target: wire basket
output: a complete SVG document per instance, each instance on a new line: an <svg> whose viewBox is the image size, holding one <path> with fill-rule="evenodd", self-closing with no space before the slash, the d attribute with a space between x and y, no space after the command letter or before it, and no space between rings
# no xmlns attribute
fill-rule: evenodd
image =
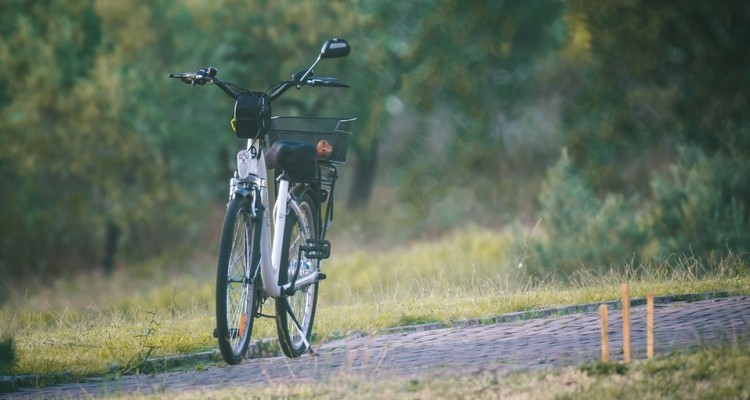
<svg viewBox="0 0 750 400"><path fill-rule="evenodd" d="M329 161L339 163L345 163L348 143L348 138L351 133L351 125L356 118L324 118L302 117L273 117L271 120L271 128L268 134L269 146L275 142L280 140L304 142L317 146L319 141L324 140L328 142L332 147L331 153Z"/></svg>

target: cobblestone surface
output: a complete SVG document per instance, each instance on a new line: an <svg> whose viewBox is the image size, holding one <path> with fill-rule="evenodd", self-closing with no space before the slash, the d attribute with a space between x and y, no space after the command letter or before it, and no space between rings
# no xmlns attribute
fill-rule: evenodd
<svg viewBox="0 0 750 400"><path fill-rule="evenodd" d="M143 376L127 376L114 381L85 382L37 389L25 389L12 393L0 393L0 398L75 398L117 393L146 393L276 384L283 383L290 379L321 381L360 374L372 378L393 376L416 377L424 374L469 373L486 370L498 371L539 370L597 361L600 353L600 324L598 312L584 312L575 314L484 325L465 323L458 327L427 326L388 334L343 339L325 344L317 348L317 356L306 355L298 359L278 357L247 360L239 366L211 368L205 371L177 372ZM731 297L719 299L659 304L655 306L655 351L657 355L702 344L738 340L747 341L750 337L750 297ZM631 307L632 360L646 358L646 306ZM622 313L610 306L609 325L610 350L612 359L622 358Z"/></svg>

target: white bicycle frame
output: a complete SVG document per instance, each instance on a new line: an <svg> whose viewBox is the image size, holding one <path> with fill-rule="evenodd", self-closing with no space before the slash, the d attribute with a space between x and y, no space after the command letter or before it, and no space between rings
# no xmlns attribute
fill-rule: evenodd
<svg viewBox="0 0 750 400"><path fill-rule="evenodd" d="M265 211L260 225L261 230L259 272L262 278L263 287L261 289L263 295L270 297L280 297L292 284L278 285L282 251L284 231L287 216L291 210L294 215L302 215L298 204L290 194L289 180L282 176L279 180L278 191L272 215ZM268 175L261 139L249 139L246 150L240 151L237 156L237 176L232 178L230 196L237 196L237 186L242 185L247 186L253 198L259 192L264 210L269 210L270 205L268 183ZM315 282L318 278L318 270L316 269L310 273L299 277L294 284L296 288L304 287ZM304 218L300 218L301 230L308 230L307 222ZM245 254L246 259L250 261L250 254Z"/></svg>

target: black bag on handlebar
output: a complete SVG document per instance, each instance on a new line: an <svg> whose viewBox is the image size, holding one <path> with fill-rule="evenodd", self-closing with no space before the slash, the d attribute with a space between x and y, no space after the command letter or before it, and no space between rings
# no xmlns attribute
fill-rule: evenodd
<svg viewBox="0 0 750 400"><path fill-rule="evenodd" d="M248 139L259 138L263 138L269 131L271 124L271 113L270 102L267 96L259 92L243 92L238 96L235 104L234 115L231 121L232 128L238 138Z"/></svg>

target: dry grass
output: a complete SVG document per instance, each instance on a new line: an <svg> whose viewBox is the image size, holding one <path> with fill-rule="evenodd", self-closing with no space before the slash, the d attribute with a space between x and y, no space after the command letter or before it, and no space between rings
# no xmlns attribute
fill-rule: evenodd
<svg viewBox="0 0 750 400"><path fill-rule="evenodd" d="M629 267L606 274L579 274L564 281L554 278L532 279L517 267L518 253L509 232L496 233L476 228L471 228L437 242L416 244L386 252L336 254L325 266L329 279L322 284L316 327L318 342L343 336L353 331L366 333L400 325L488 317L508 312L574 304L617 300L622 280L630 281L632 297L641 297L650 292L660 295L720 291L736 294L750 294L750 267L736 256L708 266L688 257L646 267ZM18 362L11 372L15 374L70 374L71 378L120 372L135 368L146 357L190 353L215 348L213 310L214 260L209 256L204 259L179 262L158 261L129 270L122 270L108 280L98 276L80 276L34 292L12 294L11 300L0 312L0 337L13 336L17 345ZM255 325L254 338L276 336L272 322L264 319Z"/></svg>

